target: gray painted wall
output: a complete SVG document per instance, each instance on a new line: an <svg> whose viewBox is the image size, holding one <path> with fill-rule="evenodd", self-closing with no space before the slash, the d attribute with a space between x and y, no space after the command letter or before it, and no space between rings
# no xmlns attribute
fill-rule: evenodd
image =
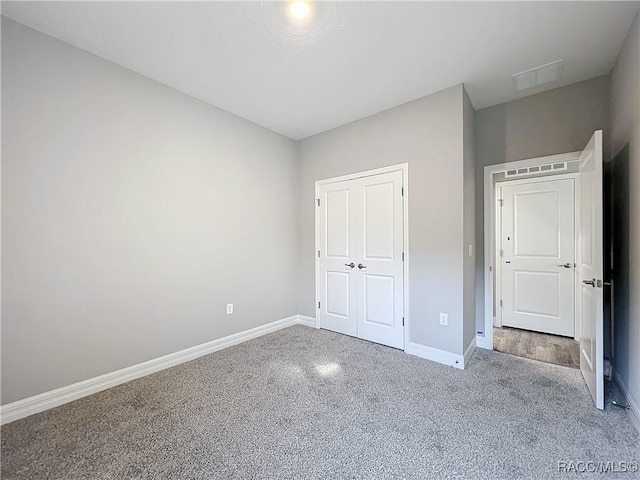
<svg viewBox="0 0 640 480"><path fill-rule="evenodd" d="M620 265L614 264L614 272L613 276L616 295L614 368L620 380L628 391L636 406L640 405L640 225L638 214L640 210L640 14L638 14L627 37L611 74L610 151L616 169L621 162L628 177L623 194L628 204L620 206L627 211L622 217L623 221L619 226L624 240L622 248L625 261Z"/></svg>
<svg viewBox="0 0 640 480"><path fill-rule="evenodd" d="M609 99L609 79L607 75L517 100L479 110L475 113L476 170L476 267L476 326L478 331L484 331L484 199L484 167L492 164L582 150L595 130L603 129L607 139Z"/></svg>
<svg viewBox="0 0 640 480"><path fill-rule="evenodd" d="M296 142L168 88L100 58L2 18L2 405L7 403L296 314L294 295L296 275ZM235 303L235 315L226 316L225 304Z"/></svg>
<svg viewBox="0 0 640 480"><path fill-rule="evenodd" d="M299 203L298 312L315 317L314 238L315 181L401 163L408 163L410 290L410 341L462 355L463 297L463 142L463 87L459 85L448 89L304 140L300 142ZM449 326L439 324L439 312L449 313Z"/></svg>
<svg viewBox="0 0 640 480"><path fill-rule="evenodd" d="M475 112L466 91L464 91L463 105L464 111L464 129L463 133L464 147L464 169L463 173L464 207L464 306L463 349L467 348L471 342L475 342L476 332L475 306L476 300L476 294L475 231L475 143L474 128ZM469 256L469 245L473 250Z"/></svg>
<svg viewBox="0 0 640 480"><path fill-rule="evenodd" d="M397 163L409 163L411 342L461 354L475 332L473 321L473 275L477 276L477 328L483 330L483 249L482 178L484 165L581 149L595 129L608 127L608 77L602 77L475 112L460 85L297 143L77 49L2 18L2 212L3 220L2 245L2 404L137 363L298 313L314 316L314 181ZM614 70L611 152L630 149L632 210L637 210L640 172L638 129L638 19ZM638 363L640 305L635 295L629 305L628 343L620 345L615 367L636 399L640 398L640 383L629 365ZM640 291L639 230L631 232L631 291ZM438 312L449 312L449 327L439 326ZM226 303L235 303L236 313L228 318L223 311ZM475 220L474 258L468 259L468 245L473 242Z"/></svg>

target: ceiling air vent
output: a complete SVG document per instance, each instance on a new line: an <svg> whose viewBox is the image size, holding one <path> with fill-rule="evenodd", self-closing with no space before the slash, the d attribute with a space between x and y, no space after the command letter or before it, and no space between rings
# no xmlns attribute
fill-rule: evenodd
<svg viewBox="0 0 640 480"><path fill-rule="evenodd" d="M541 173L551 172L551 171L555 172L567 170L567 162L560 162L562 163L557 163L521 168L508 170L504 172L506 178L510 178L527 175L533 175Z"/></svg>
<svg viewBox="0 0 640 480"><path fill-rule="evenodd" d="M563 60L559 60L554 62L553 62L530 69L520 73L513 75L514 87L517 92L555 81L559 78L561 68L563 64Z"/></svg>

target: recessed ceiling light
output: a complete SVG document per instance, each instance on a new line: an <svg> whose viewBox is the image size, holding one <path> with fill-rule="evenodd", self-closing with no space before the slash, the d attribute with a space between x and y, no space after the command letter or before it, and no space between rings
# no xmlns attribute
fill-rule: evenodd
<svg viewBox="0 0 640 480"><path fill-rule="evenodd" d="M301 0L296 0L291 2L289 6L289 11L292 16L300 20L304 19L308 16L310 12L310 8L309 4L305 1Z"/></svg>

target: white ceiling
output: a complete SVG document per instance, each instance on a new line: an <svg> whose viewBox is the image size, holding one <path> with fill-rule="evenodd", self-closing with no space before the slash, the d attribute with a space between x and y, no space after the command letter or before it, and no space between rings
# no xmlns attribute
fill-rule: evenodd
<svg viewBox="0 0 640 480"><path fill-rule="evenodd" d="M640 2L555 2L321 2L313 4L314 18L306 24L294 23L287 17L286 3L266 2L2 2L2 14L49 35L96 54L192 96L295 139L303 138L463 82L476 109L609 73ZM559 81L516 94L511 75L563 58L564 64Z"/></svg>

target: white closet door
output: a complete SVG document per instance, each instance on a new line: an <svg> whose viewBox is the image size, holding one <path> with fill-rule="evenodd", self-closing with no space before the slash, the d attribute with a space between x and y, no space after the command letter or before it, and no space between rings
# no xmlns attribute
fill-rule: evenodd
<svg viewBox="0 0 640 480"><path fill-rule="evenodd" d="M358 179L357 198L356 236L358 257L356 277L357 287L357 311L358 337L378 343L398 348L404 348L403 307L403 229L402 172L398 171Z"/></svg>
<svg viewBox="0 0 640 480"><path fill-rule="evenodd" d="M354 189L356 185L354 181L347 181L324 185L320 189L319 238L319 299L318 318L320 327L352 336L357 336L356 310L355 225L352 212L353 208Z"/></svg>
<svg viewBox="0 0 640 480"><path fill-rule="evenodd" d="M403 173L398 171L321 185L319 191L318 237L319 241L318 262L318 319L320 327L397 348L404 348L403 307L404 303L403 266L403 206L402 197Z"/></svg>

